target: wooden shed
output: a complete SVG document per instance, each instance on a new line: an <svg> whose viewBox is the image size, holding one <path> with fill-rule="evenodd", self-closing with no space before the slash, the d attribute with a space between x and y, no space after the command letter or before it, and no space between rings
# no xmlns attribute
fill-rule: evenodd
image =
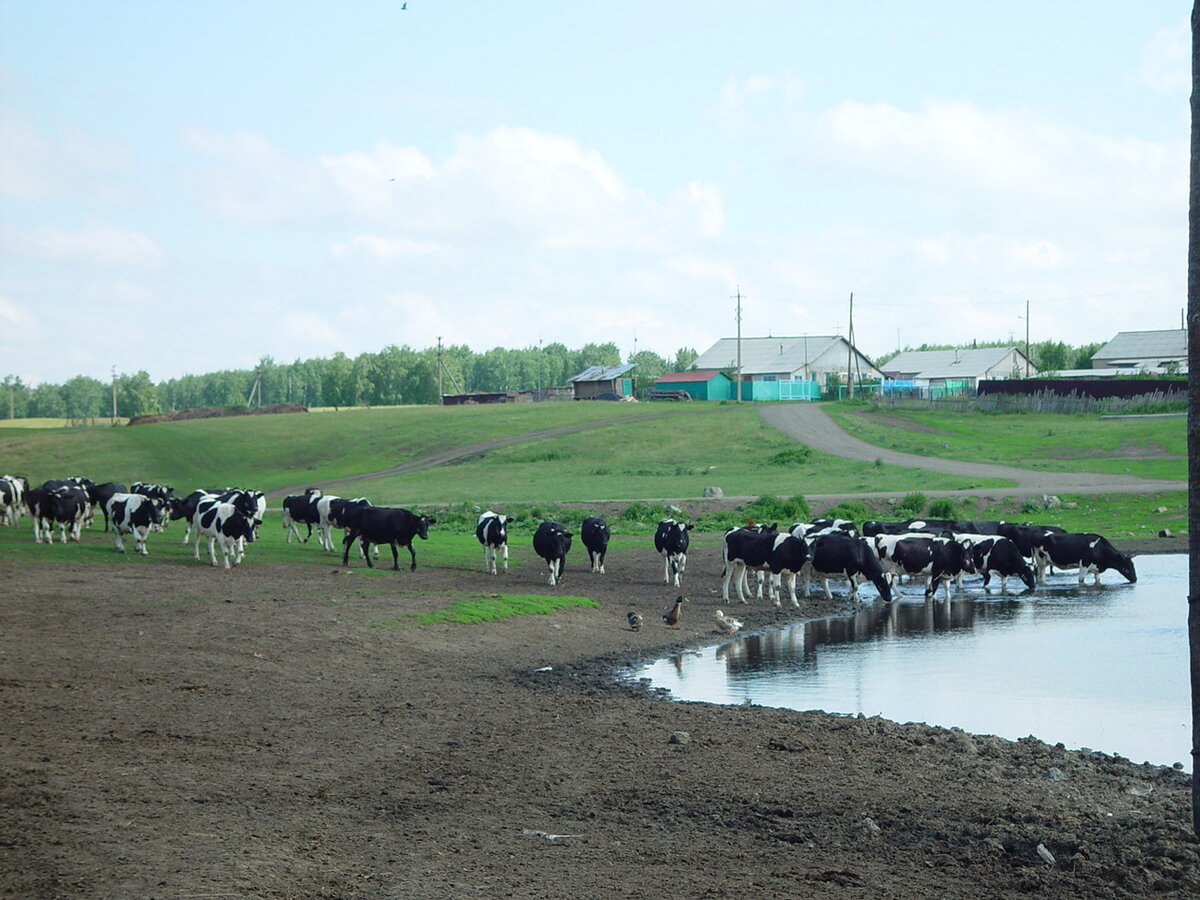
<svg viewBox="0 0 1200 900"><path fill-rule="evenodd" d="M570 379L575 391L574 395L576 400L591 399L617 400L634 397L633 379L630 375L636 364L629 363L612 366L592 366Z"/></svg>

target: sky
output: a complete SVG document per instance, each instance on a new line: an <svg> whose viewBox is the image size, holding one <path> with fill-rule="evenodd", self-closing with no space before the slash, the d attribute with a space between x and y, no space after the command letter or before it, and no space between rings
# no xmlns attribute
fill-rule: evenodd
<svg viewBox="0 0 1200 900"><path fill-rule="evenodd" d="M1186 296L1191 4L1178 0L1028 2L708 0L308 2L0 1L0 371L33 384L146 370L155 382L191 373L402 346L467 345L473 350L614 342L624 356L649 349L668 357L736 334L739 300L742 336L847 334L872 358L904 346L984 340L1105 342L1119 331L1181 328Z"/></svg>

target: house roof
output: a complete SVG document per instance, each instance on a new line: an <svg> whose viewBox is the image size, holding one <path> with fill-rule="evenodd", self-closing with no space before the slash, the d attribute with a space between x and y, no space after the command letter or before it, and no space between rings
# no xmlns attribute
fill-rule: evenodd
<svg viewBox="0 0 1200 900"><path fill-rule="evenodd" d="M1130 360L1173 358L1185 360L1188 356L1186 333L1184 329L1120 332L1092 356L1092 359L1109 359L1120 358Z"/></svg>
<svg viewBox="0 0 1200 900"><path fill-rule="evenodd" d="M592 382L611 381L624 375L635 368L636 364L631 363L617 365L605 366L592 366L568 380L572 382Z"/></svg>
<svg viewBox="0 0 1200 900"><path fill-rule="evenodd" d="M979 378L1003 361L1009 354L1016 352L1022 359L1024 355L1017 347L1005 347L970 349L925 351L905 351L884 364L880 367L887 373L913 374L921 378Z"/></svg>
<svg viewBox="0 0 1200 900"><path fill-rule="evenodd" d="M845 340L838 336L823 336L810 335L797 337L761 337L741 339L741 370L744 375L768 374L801 370L835 345L845 346ZM716 368L720 369L731 368L737 366L738 350L738 338L723 338L698 357L695 363L698 369Z"/></svg>
<svg viewBox="0 0 1200 900"><path fill-rule="evenodd" d="M698 369L681 372L668 372L659 377L655 384L672 383L685 383L706 382L719 375L725 374L719 369Z"/></svg>

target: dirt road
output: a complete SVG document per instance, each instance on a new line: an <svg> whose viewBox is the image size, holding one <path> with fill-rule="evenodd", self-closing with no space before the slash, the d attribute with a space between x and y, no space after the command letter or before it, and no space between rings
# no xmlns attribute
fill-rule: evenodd
<svg viewBox="0 0 1200 900"><path fill-rule="evenodd" d="M922 456L890 450L869 444L850 435L835 423L819 404L792 403L766 405L760 410L764 421L816 450L836 456L862 461L881 460L885 463L971 477L1005 478L1016 481L1015 487L1002 489L1006 495L1015 496L1066 493L1094 494L1105 493L1150 493L1169 490L1179 490L1187 486L1179 482L1139 478L1134 476L1087 473L1043 472L999 465ZM925 491L928 496L967 496L998 492L995 488L954 491ZM859 493L860 497L877 496ZM811 499L823 499L816 494Z"/></svg>

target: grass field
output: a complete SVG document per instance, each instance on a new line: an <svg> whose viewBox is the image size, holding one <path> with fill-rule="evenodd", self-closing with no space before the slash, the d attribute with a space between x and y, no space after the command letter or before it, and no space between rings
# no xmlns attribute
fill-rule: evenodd
<svg viewBox="0 0 1200 900"><path fill-rule="evenodd" d="M171 484L180 490L225 485L251 486L268 491L380 471L417 459L485 441L503 440L548 430L587 426L571 434L525 439L433 469L340 484L336 492L345 496L369 496L376 503L577 501L653 497L698 497L705 486L717 486L730 496L902 490L915 479L914 471L803 453L796 443L763 423L754 407L697 403L679 406L587 403L461 407L420 407L200 420L121 428L48 430L0 428L0 466L5 472L25 474L33 482L80 473L99 481L147 481ZM987 486L986 480L925 473L921 477L926 489L957 489Z"/></svg>
<svg viewBox="0 0 1200 900"><path fill-rule="evenodd" d="M967 459L1046 471L1081 471L1111 474L1133 474L1146 478L1187 480L1186 417L1103 419L1095 415L1024 414L988 415L979 413L953 414L933 412L876 413L860 408L830 404L825 408L846 431L871 444L902 452L956 459Z"/></svg>
<svg viewBox="0 0 1200 900"><path fill-rule="evenodd" d="M233 484L269 490L352 477L329 491L344 496L367 496L378 504L453 508L454 531L466 532L479 507L496 506L518 513L517 533L561 502L578 504L581 518L590 502L700 497L705 486L719 486L727 496L792 496L985 488L1000 498L1006 484L824 457L765 425L754 406L708 403L665 405L558 403L463 407L415 407L201 420L133 427L61 428L0 428L0 471L27 475L32 482L79 473L100 481L151 481L173 484L178 491ZM1119 472L1180 480L1180 491L1153 496L1061 497L1076 506L1054 510L1053 519L1066 527L1151 537L1160 526L1186 531L1186 440L1184 419L1099 419L1094 416L1010 415L869 414L860 408L826 405L831 414L851 432L870 442L909 452L1059 470ZM493 439L510 442L431 468L370 478L352 478ZM967 500L959 504L963 516L1031 520L1041 511L1028 500L1010 498L988 507ZM616 534L641 535L661 506L616 523ZM427 552L476 553L472 537L462 546L439 539ZM280 560L308 549L279 546ZM92 549L108 563L120 555ZM548 436L540 433L572 427L580 430ZM727 520L702 523L719 530ZM768 510L758 520L774 519Z"/></svg>

